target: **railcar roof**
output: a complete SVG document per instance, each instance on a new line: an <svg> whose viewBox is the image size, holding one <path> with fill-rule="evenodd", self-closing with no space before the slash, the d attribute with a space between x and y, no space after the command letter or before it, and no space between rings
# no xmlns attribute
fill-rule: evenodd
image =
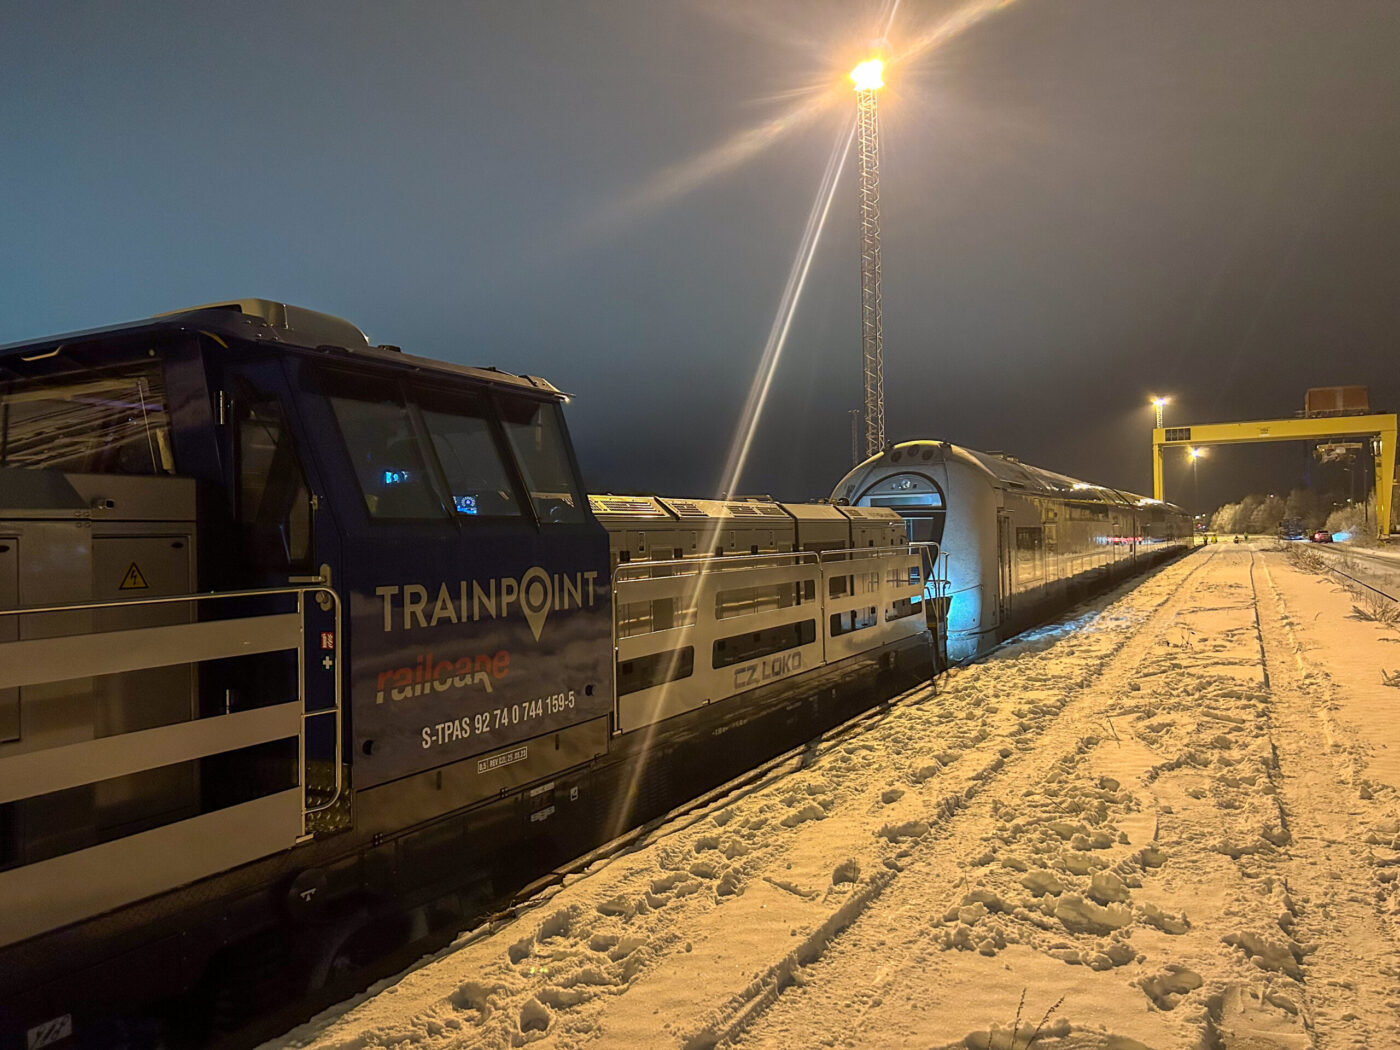
<svg viewBox="0 0 1400 1050"><path fill-rule="evenodd" d="M229 303L198 307L131 322L0 345L0 365L15 358L48 354L58 349L113 338L140 337L172 332L203 333L220 339L279 345L291 350L318 353L351 362L372 362L411 372L451 376L477 383L561 399L568 396L541 377L514 374L494 368L478 368L404 353L396 347L373 346L352 323L328 315L262 300L242 300Z"/></svg>
<svg viewBox="0 0 1400 1050"><path fill-rule="evenodd" d="M984 452L944 442L914 441L900 444L897 448L913 445L940 444L972 459L1000 481L1019 488L1086 502L1098 502L1129 506L1140 506L1157 502L1149 498L1126 491L1098 485L1042 468L1023 463L1019 459L996 452ZM1161 503L1166 509L1179 510L1174 504Z"/></svg>

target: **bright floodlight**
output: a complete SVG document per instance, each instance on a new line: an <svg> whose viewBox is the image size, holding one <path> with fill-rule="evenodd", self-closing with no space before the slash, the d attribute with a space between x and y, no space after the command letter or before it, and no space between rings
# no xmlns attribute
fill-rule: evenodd
<svg viewBox="0 0 1400 1050"><path fill-rule="evenodd" d="M1153 397L1150 402L1154 407L1161 408L1170 400L1168 398L1160 397Z"/></svg>
<svg viewBox="0 0 1400 1050"><path fill-rule="evenodd" d="M879 59L872 59L861 63L850 72L850 77L857 92L877 89L885 86L882 78L883 62Z"/></svg>
<svg viewBox="0 0 1400 1050"><path fill-rule="evenodd" d="M1203 449L1192 447L1188 449L1188 455L1190 459L1194 461L1203 455Z"/></svg>

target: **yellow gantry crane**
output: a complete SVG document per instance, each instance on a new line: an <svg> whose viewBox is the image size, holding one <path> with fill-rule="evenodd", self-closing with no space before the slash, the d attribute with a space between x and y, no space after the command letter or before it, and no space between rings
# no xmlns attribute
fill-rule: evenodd
<svg viewBox="0 0 1400 1050"><path fill-rule="evenodd" d="M1376 471L1377 535L1381 540L1389 537L1396 461L1397 416L1393 414L1376 414L1278 419L1165 427L1161 426L1161 410L1158 404L1157 426L1153 431L1153 496L1159 501L1164 499L1163 472L1163 449L1169 447L1312 440L1316 439L1372 437Z"/></svg>

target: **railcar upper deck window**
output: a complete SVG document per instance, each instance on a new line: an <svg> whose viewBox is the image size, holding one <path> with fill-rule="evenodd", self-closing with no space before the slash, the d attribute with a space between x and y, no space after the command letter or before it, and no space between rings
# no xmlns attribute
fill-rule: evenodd
<svg viewBox="0 0 1400 1050"><path fill-rule="evenodd" d="M570 462L559 405L552 403L502 399L500 405L502 420L538 517L543 522L575 522L583 519L583 507L577 480Z"/></svg>
<svg viewBox="0 0 1400 1050"><path fill-rule="evenodd" d="M369 513L376 519L442 520L448 516L447 508L439 493L408 408L399 398L397 383L336 375L328 377L328 398L340 428Z"/></svg>
<svg viewBox="0 0 1400 1050"><path fill-rule="evenodd" d="M443 473L454 508L458 514L486 516L521 516L522 509L493 431L488 407L480 397L466 394L441 394L412 390L409 395L417 405Z"/></svg>
<svg viewBox="0 0 1400 1050"><path fill-rule="evenodd" d="M169 417L159 363L151 361L35 378L0 381L0 466L56 469L69 472L152 475L174 473L174 461L169 434Z"/></svg>

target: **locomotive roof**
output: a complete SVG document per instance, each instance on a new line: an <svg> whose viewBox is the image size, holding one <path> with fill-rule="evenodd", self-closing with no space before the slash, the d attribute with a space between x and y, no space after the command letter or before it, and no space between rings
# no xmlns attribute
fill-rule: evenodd
<svg viewBox="0 0 1400 1050"><path fill-rule="evenodd" d="M559 399L567 396L541 377L514 374L494 368L477 368L404 353L397 347L371 345L364 333L349 321L324 313L263 299L243 299L199 306L131 322L0 345L0 360L49 354L60 348L111 337L136 337L174 331L205 333L221 341L226 339L280 345L290 349L320 353L353 361L373 362L409 371L449 375L483 384Z"/></svg>

